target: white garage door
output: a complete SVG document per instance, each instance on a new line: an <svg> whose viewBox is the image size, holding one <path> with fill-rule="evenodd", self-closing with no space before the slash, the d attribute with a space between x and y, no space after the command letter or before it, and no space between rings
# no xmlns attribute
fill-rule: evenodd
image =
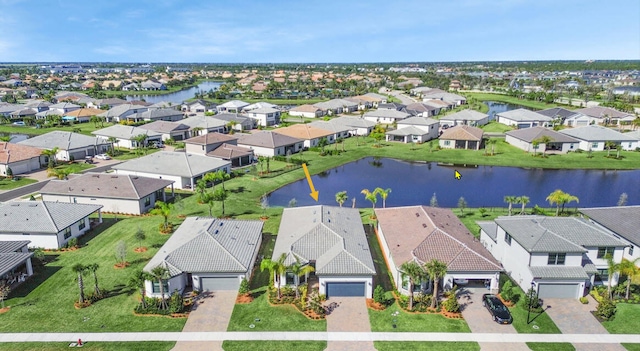
<svg viewBox="0 0 640 351"><path fill-rule="evenodd" d="M238 290L240 283L238 277L202 277L201 280L201 286L203 291L228 290Z"/></svg>
<svg viewBox="0 0 640 351"><path fill-rule="evenodd" d="M538 294L540 298L577 298L578 294L579 284L560 284L540 283L539 286Z"/></svg>

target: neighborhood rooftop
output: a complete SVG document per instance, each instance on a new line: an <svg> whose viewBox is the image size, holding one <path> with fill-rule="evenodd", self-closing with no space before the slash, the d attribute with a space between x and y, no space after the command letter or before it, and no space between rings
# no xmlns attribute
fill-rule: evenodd
<svg viewBox="0 0 640 351"><path fill-rule="evenodd" d="M172 175L191 178L212 170L229 165L229 162L206 156L181 152L160 151L143 157L115 165L111 168L118 170L122 170L143 173L148 173Z"/></svg>
<svg viewBox="0 0 640 351"><path fill-rule="evenodd" d="M52 180L45 185L41 190L42 194L91 196L124 199L140 199L158 190L171 185L174 181L169 180L129 175L122 175L91 172L79 175L71 175L68 180Z"/></svg>
<svg viewBox="0 0 640 351"><path fill-rule="evenodd" d="M79 220L101 209L101 205L67 203L56 202L22 201L20 202L10 202L0 203L0 233L57 233L75 223Z"/></svg>

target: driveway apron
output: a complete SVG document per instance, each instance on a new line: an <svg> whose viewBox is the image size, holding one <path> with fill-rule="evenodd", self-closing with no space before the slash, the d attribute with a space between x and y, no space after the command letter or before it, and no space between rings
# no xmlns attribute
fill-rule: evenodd
<svg viewBox="0 0 640 351"><path fill-rule="evenodd" d="M368 312L366 304L366 299L363 297L337 297L328 299L325 305L330 307L330 311L326 318L327 320L327 332L371 332ZM373 342L345 341L329 341L327 347L326 351L351 351L355 350L362 351L374 351Z"/></svg>
<svg viewBox="0 0 640 351"><path fill-rule="evenodd" d="M193 308L182 331L185 332L225 332L232 314L237 295L237 291L212 291L202 293L197 299ZM201 351L222 350L222 341L210 341L206 342L188 341L178 341L172 351Z"/></svg>

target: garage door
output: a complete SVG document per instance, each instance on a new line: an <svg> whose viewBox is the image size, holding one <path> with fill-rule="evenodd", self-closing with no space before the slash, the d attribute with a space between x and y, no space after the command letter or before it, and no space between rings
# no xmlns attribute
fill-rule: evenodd
<svg viewBox="0 0 640 351"><path fill-rule="evenodd" d="M201 286L203 291L226 290L238 290L239 286L239 281L237 277L218 277L214 278L210 277L208 278L201 278Z"/></svg>
<svg viewBox="0 0 640 351"><path fill-rule="evenodd" d="M347 282L343 283L327 283L327 297L336 297L341 296L345 297L356 296L365 296L365 283L350 283Z"/></svg>
<svg viewBox="0 0 640 351"><path fill-rule="evenodd" d="M540 283L539 286L538 294L540 298L577 298L578 294L579 284L550 284Z"/></svg>

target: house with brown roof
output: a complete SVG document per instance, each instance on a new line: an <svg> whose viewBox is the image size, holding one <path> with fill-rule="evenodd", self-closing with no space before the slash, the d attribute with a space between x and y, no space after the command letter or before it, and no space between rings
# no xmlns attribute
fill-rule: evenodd
<svg viewBox="0 0 640 351"><path fill-rule="evenodd" d="M253 150L247 147L238 146L237 143L238 138L231 135L213 132L202 135L185 140L185 151L188 153L204 155L217 158L231 162L231 167L238 167L250 164L254 158L254 154Z"/></svg>
<svg viewBox="0 0 640 351"><path fill-rule="evenodd" d="M253 150L255 155L271 157L278 155L284 155L296 153L303 149L305 140L270 131L259 131L261 132L243 135L237 140L237 145L249 148Z"/></svg>
<svg viewBox="0 0 640 351"><path fill-rule="evenodd" d="M439 145L441 148L454 149L463 149L478 150L482 147L483 133L484 133L482 129L465 125L459 125L445 130L441 135L439 139Z"/></svg>
<svg viewBox="0 0 640 351"><path fill-rule="evenodd" d="M447 267L447 273L443 279L443 288L450 289L455 284L454 280L483 282L490 280L492 288L498 288L499 274L503 270L500 264L484 246L467 229L454 213L449 209L421 206L408 206L391 208L375 209L375 213L378 220L377 235L382 251L383 256L398 290L402 293L408 294L408 277L399 268L405 262L414 261L422 265L434 259L445 263ZM415 285L415 292L430 290L430 278Z"/></svg>
<svg viewBox="0 0 640 351"><path fill-rule="evenodd" d="M282 128L279 128L274 132L284 135L304 140L304 147L308 148L317 146L322 138L326 138L328 144L331 144L335 142L335 133L331 131L324 129L315 127L308 124L294 124L290 126Z"/></svg>
<svg viewBox="0 0 640 351"><path fill-rule="evenodd" d="M89 204L103 205L103 211L109 212L139 215L147 212L155 206L156 201L167 202L167 196L164 188L171 187L173 197L173 185L174 181L170 180L122 174L111 174L90 172L78 175L70 175L67 180L50 180L40 191L43 201Z"/></svg>
<svg viewBox="0 0 640 351"><path fill-rule="evenodd" d="M0 142L0 174L5 175L7 174L7 169L10 168L13 175L23 174L39 170L45 162L44 157L42 154L43 149L26 145L4 142Z"/></svg>
<svg viewBox="0 0 640 351"><path fill-rule="evenodd" d="M67 112L62 115L64 119L66 116L66 120L73 120L77 122L89 122L91 117L91 116L98 115L105 111L99 109L93 108L81 108L71 111Z"/></svg>

